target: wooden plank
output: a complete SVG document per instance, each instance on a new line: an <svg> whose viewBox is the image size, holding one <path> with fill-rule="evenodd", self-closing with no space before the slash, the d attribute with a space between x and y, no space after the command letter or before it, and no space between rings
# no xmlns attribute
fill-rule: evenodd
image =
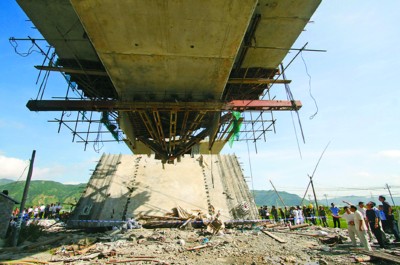
<svg viewBox="0 0 400 265"><path fill-rule="evenodd" d="M228 80L228 84L273 84L287 84L291 83L291 80L266 79L262 78L232 78Z"/></svg>
<svg viewBox="0 0 400 265"><path fill-rule="evenodd" d="M368 255L372 257L380 259L389 261L400 264L400 259L398 256L392 255L388 253L377 251L372 251L360 250L360 252L366 255Z"/></svg>
<svg viewBox="0 0 400 265"><path fill-rule="evenodd" d="M261 232L269 236L274 239L280 243L286 243L287 241L267 231L263 230L261 230Z"/></svg>

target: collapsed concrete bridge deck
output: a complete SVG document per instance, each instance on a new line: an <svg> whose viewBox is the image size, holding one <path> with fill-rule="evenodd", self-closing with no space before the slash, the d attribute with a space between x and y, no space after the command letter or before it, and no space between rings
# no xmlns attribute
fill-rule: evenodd
<svg viewBox="0 0 400 265"><path fill-rule="evenodd" d="M213 211L221 210L221 220L225 221L235 219L255 219L258 215L257 208L244 177L239 163L235 155L206 155L184 156L180 161L173 164L164 164L150 156L136 155L109 155L103 154L69 221L69 225L73 227L97 227L110 226L131 217L137 218L142 215L162 216L173 211L173 209L179 207L188 211L195 211L207 214ZM240 207L244 202L249 207L245 214Z"/></svg>

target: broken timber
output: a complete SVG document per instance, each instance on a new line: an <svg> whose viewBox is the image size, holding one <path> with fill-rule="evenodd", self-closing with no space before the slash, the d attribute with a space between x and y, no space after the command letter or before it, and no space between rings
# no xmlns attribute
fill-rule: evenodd
<svg viewBox="0 0 400 265"><path fill-rule="evenodd" d="M372 257L376 258L393 262L400 264L400 258L397 256L389 254L384 252L376 251L371 251L362 250L358 251L361 252L363 254L368 255Z"/></svg>
<svg viewBox="0 0 400 265"><path fill-rule="evenodd" d="M278 237L275 235L267 231L263 230L261 230L261 232L269 236L274 239L280 243L287 243L287 241L279 237Z"/></svg>

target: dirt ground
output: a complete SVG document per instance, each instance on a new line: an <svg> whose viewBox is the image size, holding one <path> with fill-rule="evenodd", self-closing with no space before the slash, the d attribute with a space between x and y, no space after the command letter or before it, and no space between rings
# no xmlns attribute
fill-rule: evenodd
<svg viewBox="0 0 400 265"><path fill-rule="evenodd" d="M400 259L400 246L393 243L389 245L389 249L381 249L373 245L374 253L385 256L369 261L370 256L362 252L362 248L353 248L347 238L347 231L337 229L312 226L292 230L283 226L276 226L271 228L256 226L238 227L222 230L214 235L203 229L186 228L182 230L174 228L152 229L133 229L129 230L121 229L92 233L79 230L68 230L57 224L44 231L42 236L34 242L25 241L22 245L16 248L0 248L0 264L205 264L209 265L226 264L347 264L357 263L356 258L367 260L362 264L398 264Z"/></svg>

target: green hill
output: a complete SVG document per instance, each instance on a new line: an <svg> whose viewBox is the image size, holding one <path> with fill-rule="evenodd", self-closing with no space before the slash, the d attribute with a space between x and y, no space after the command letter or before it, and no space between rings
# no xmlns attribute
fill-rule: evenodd
<svg viewBox="0 0 400 265"><path fill-rule="evenodd" d="M0 179L0 185L4 185L15 181L12 180L10 179L1 178L3 179Z"/></svg>
<svg viewBox="0 0 400 265"><path fill-rule="evenodd" d="M69 207L68 203L76 203L79 199L83 191L87 184L70 185L52 181L34 180L30 184L28 195L26 203L26 206L33 206L42 204L46 204L55 203L59 202L64 205L64 209ZM0 191L4 190L8 190L9 196L17 201L21 201L25 184L25 181L18 181L0 185Z"/></svg>
<svg viewBox="0 0 400 265"><path fill-rule="evenodd" d="M275 191L271 190L253 190L255 191L251 191L254 193L256 205L259 206L265 205L270 206L274 205L278 207L282 207L283 205ZM302 199L302 198L297 195L281 191L279 191L279 195L282 199L284 202L286 206L294 206L299 205ZM308 204L308 200L304 200L303 204Z"/></svg>

